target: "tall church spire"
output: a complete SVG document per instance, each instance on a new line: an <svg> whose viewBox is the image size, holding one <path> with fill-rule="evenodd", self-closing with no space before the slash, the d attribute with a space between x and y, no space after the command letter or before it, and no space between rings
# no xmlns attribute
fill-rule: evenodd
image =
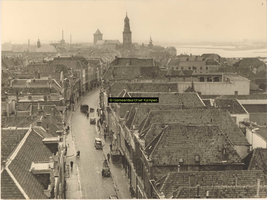
<svg viewBox="0 0 267 200"><path fill-rule="evenodd" d="M132 45L132 40L130 26L129 20L130 21L127 15L127 11L126 13L126 16L124 20L124 24L123 39L123 46L124 50L130 50Z"/></svg>

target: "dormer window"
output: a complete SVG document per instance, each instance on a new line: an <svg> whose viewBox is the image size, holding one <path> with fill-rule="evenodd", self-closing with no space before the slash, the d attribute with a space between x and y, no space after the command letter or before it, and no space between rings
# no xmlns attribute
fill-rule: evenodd
<svg viewBox="0 0 267 200"><path fill-rule="evenodd" d="M31 172L34 174L50 174L51 170L51 168L55 167L51 165L53 164L49 162L41 163L36 163L32 162L31 166L30 171Z"/></svg>

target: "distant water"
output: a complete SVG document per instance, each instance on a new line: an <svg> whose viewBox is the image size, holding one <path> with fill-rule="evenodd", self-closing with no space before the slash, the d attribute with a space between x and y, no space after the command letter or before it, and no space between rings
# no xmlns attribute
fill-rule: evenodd
<svg viewBox="0 0 267 200"><path fill-rule="evenodd" d="M181 54L185 54L200 55L208 53L214 53L219 55L222 57L267 57L267 48L263 49L243 50L235 50L237 49L233 46L223 46L203 45L174 45L174 46L177 50L177 55Z"/></svg>

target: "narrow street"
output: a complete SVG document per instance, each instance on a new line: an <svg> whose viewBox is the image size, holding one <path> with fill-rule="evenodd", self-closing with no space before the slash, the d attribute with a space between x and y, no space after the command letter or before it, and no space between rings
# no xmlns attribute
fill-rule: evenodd
<svg viewBox="0 0 267 200"><path fill-rule="evenodd" d="M72 117L72 131L75 138L75 142L76 150L81 152L80 158L76 158L76 163L79 169L79 175L81 183L82 197L84 199L108 199L110 195L116 194L113 184L112 178L104 178L101 173L102 169L102 164L104 160L104 155L102 150L96 150L94 146L94 140L97 135L96 128L96 124L90 125L90 117L97 116L96 109L99 105L98 101L99 99L99 89L95 89L85 96L82 104L86 104L95 109L95 113L90 113L88 120L86 115L80 112L80 107L77 108Z"/></svg>

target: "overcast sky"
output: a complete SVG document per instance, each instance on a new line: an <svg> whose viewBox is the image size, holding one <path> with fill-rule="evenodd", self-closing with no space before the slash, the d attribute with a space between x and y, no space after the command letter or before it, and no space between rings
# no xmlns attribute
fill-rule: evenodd
<svg viewBox="0 0 267 200"><path fill-rule="evenodd" d="M228 41L248 39L253 40L266 40L266 0L138 0L134 0L84 1L41 1L37 0L33 1L17 1L3 0L1 6L1 38L2 42L25 43L30 39L32 44L37 42L39 36L42 43L47 43L50 41L59 41L62 36L62 30L64 30L64 38L68 43L72 33L72 42L92 42L95 31L99 28L103 35L103 39L119 39L122 43L122 34L125 16L127 11L130 22L133 42L142 42L147 43L150 35L155 43L164 43L186 41Z"/></svg>

